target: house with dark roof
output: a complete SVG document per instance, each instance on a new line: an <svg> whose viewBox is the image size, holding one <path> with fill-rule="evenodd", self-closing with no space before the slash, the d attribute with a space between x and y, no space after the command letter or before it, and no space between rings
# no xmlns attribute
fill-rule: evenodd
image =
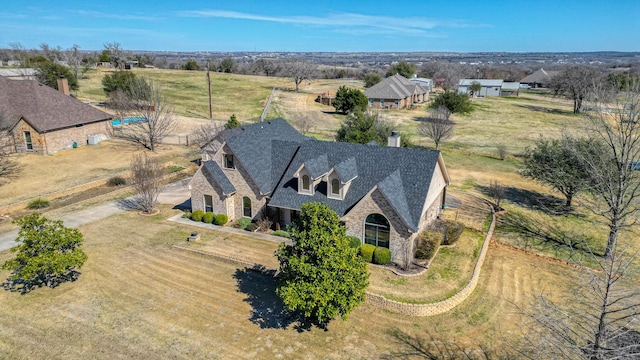
<svg viewBox="0 0 640 360"><path fill-rule="evenodd" d="M108 137L112 116L61 92L33 80L12 80L0 76L0 109L13 140L13 147L15 152L28 152L50 154L63 149L86 145L91 137L102 138ZM68 89L63 80L59 87L63 89Z"/></svg>
<svg viewBox="0 0 640 360"><path fill-rule="evenodd" d="M369 107L381 109L402 109L414 104L428 100L428 95L429 91L417 82L413 82L398 74L385 78L379 83L366 90L364 93L369 100Z"/></svg>
<svg viewBox="0 0 640 360"><path fill-rule="evenodd" d="M389 146L368 145L321 141L302 136L282 118L224 131L203 147L203 162L190 184L192 210L201 210L227 214L232 221L242 217L256 220L266 216L284 228L298 216L302 205L311 202L321 202L330 206L340 217L346 226L348 235L360 238L362 242L390 248L394 262L400 262L407 253L413 254L416 238L440 213L443 208L449 177L440 151L399 147L399 135L394 132L389 139Z"/></svg>
<svg viewBox="0 0 640 360"><path fill-rule="evenodd" d="M543 88L547 87L553 77L557 75L560 71L547 71L542 68L520 80L520 85L527 86L531 88Z"/></svg>

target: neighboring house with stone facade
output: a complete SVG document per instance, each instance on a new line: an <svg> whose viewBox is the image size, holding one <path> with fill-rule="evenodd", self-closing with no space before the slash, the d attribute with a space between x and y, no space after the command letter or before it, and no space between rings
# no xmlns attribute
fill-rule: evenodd
<svg viewBox="0 0 640 360"><path fill-rule="evenodd" d="M266 215L282 227L289 225L298 216L302 205L311 202L321 202L330 206L340 217L346 226L348 235L359 237L365 243L391 248L393 262L402 262L404 254L413 252L415 239L440 213L443 207L449 178L441 153L437 151L399 147L400 138L395 131L389 139L389 146L365 145L314 140L301 135L283 119L276 119L222 132L203 147L203 164L190 182L192 210L201 210L227 214L231 221L243 217L258 219Z"/></svg>
<svg viewBox="0 0 640 360"><path fill-rule="evenodd" d="M87 104L85 104L70 96L33 80L12 80L0 76L0 111L8 128L13 141L13 151L18 152L28 152L50 154L60 150L84 145L88 143L90 135L102 138L108 137L112 116ZM59 88L69 90L65 80L61 79Z"/></svg>
<svg viewBox="0 0 640 360"><path fill-rule="evenodd" d="M369 108L386 109L403 109L411 105L428 100L428 96L429 90L417 82L413 82L400 75L397 74L386 78L384 80L368 89L364 93L369 101Z"/></svg>

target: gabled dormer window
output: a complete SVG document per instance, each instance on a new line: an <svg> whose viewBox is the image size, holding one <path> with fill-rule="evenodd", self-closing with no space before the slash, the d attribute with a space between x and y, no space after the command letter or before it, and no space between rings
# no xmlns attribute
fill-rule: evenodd
<svg viewBox="0 0 640 360"><path fill-rule="evenodd" d="M229 169L235 169L234 158L233 154L224 154L223 157L223 164L224 168Z"/></svg>
<svg viewBox="0 0 640 360"><path fill-rule="evenodd" d="M330 190L331 194L332 195L336 196L340 196L340 181L336 178L334 178L331 182Z"/></svg>
<svg viewBox="0 0 640 360"><path fill-rule="evenodd" d="M308 175L304 174L301 178L301 190L304 192L309 192L311 191L310 186L310 178Z"/></svg>

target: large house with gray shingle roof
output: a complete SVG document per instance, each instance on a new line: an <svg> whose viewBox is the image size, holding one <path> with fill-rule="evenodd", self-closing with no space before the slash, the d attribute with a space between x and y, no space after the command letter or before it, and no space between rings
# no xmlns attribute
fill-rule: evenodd
<svg viewBox="0 0 640 360"><path fill-rule="evenodd" d="M33 80L12 80L0 76L0 111L12 137L14 151L50 154L63 149L75 147L87 144L90 136L108 137L112 116L63 93Z"/></svg>
<svg viewBox="0 0 640 360"><path fill-rule="evenodd" d="M528 86L532 88L543 88L548 86L553 77L560 73L559 71L547 71L542 68L520 80L520 84Z"/></svg>
<svg viewBox="0 0 640 360"><path fill-rule="evenodd" d="M369 100L369 107L381 109L402 109L414 104L428 100L428 90L418 83L410 81L401 75L396 74L385 79L379 83L366 90L364 93Z"/></svg>
<svg viewBox="0 0 640 360"><path fill-rule="evenodd" d="M389 146L367 145L321 141L302 136L282 118L224 131L203 147L203 163L190 182L192 210L201 210L227 214L232 221L242 217L257 219L266 216L284 228L298 216L302 205L311 202L321 202L330 206L340 217L346 226L348 235L356 236L366 243L390 248L394 262L401 262L404 254L413 251L415 239L440 213L443 205L449 178L441 153L437 151L397 147L399 136L394 133L389 140Z"/></svg>

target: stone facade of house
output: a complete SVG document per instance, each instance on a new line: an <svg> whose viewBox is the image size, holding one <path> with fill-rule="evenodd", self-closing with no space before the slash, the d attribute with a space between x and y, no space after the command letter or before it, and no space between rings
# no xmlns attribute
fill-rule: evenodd
<svg viewBox="0 0 640 360"><path fill-rule="evenodd" d="M41 134L25 121L21 119L10 131L12 135L15 146L15 151L20 153L27 152L51 154L61 150L73 148L74 141L77 147L87 145L89 135L101 135L103 138L108 137L110 120L46 132ZM28 149L25 132L28 132L31 139L31 149Z"/></svg>

